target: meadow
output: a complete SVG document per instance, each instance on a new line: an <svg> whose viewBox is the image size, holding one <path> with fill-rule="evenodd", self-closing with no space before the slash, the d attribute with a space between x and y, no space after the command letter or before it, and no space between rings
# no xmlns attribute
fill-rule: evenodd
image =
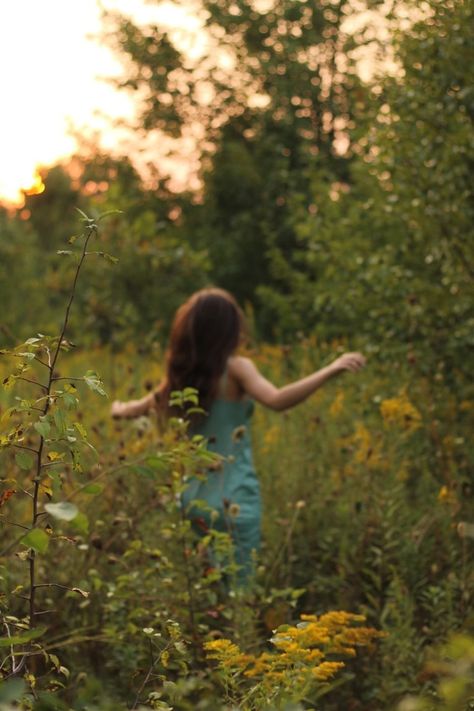
<svg viewBox="0 0 474 711"><path fill-rule="evenodd" d="M472 378L474 253L472 184L474 99L472 1L280 0L265 10L260 2L199 1L199 18L209 40L201 55L190 59L165 28L139 25L117 12L104 18L125 69L118 86L135 95L140 106L133 132L176 141L175 148L198 127L195 187L176 193L158 155L146 182L128 155L109 154L86 142L72 159L41 171L41 192L26 193L19 209L0 207L0 524L0 711L238 711L467 711L474 708L474 539L473 454L474 394ZM337 377L295 410L277 414L256 407L251 432L264 505L263 542L252 587L239 589L229 535L210 529L199 542L179 502L187 480L217 465L204 440L190 434L185 411L196 406L196 393L188 390L173 395L178 415L160 429L152 418L116 422L109 414L112 400L139 397L160 383L169 324L176 307L195 290L212 283L230 290L247 313L250 336L245 348L265 375L279 386L319 368L344 351L361 350L368 360L362 373ZM358 62L367 49L373 50L373 75L363 79Z"/></svg>
<svg viewBox="0 0 474 711"><path fill-rule="evenodd" d="M473 658L469 630L472 623L473 563L472 494L468 455L474 403L450 392L442 377L424 378L413 362L369 358L367 368L356 377L347 375L323 388L298 409L278 414L256 407L252 435L264 502L263 547L258 562L256 585L250 590L232 589L225 581L232 572L227 536L217 534L206 542L221 554L222 565L214 568L205 560L177 502L187 476L210 465L204 442L194 442L179 419L164 433L148 418L122 422L110 419L110 399L138 397L161 381L163 355L160 346L144 354L132 344L122 352L79 348L60 354L51 427L46 431L33 420L30 382L16 381L2 396L2 435L18 419L28 420L3 447L2 546L2 613L4 627L2 673L9 678L16 660L27 654L26 674L4 682L5 695L23 690L22 709L142 708L173 709L320 709L326 711L424 708L423 694L431 701L426 708L463 709L469 698ZM248 350L263 372L276 383L284 383L324 364L349 344L308 339L289 346L254 344ZM37 540L29 533L18 538L18 526L29 527L33 475L18 446L34 448L39 435L48 451L39 486ZM36 558L37 635L29 636L29 566L33 550ZM463 662L440 665L429 661L448 640ZM319 621L327 635L304 641L290 636ZM438 674L447 675L456 691L439 690ZM7 408L17 397L27 409L12 414ZM278 641L278 635L294 641L291 655ZM1 363L4 386L11 361L7 354ZM323 623L327 614L348 615L330 624ZM43 345L23 346L39 358ZM31 359L33 375L38 378L43 368Z"/></svg>

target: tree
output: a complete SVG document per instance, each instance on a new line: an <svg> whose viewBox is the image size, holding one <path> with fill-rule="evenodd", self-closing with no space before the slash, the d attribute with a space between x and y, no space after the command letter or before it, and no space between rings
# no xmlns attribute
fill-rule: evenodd
<svg viewBox="0 0 474 711"><path fill-rule="evenodd" d="M134 91L141 100L140 126L147 131L157 129L177 138L199 124L198 150L201 156L203 186L199 204L185 210L184 228L192 245L210 250L214 281L233 290L241 301L254 300L260 284L287 291L285 280L281 279L279 262L291 262L299 249L293 214L295 200L307 210L314 203L311 174L321 166L337 181L348 181L352 157L347 134L354 119L354 104L366 95L352 59L357 43L347 27L347 16L354 11L349 0L315 2L280 0L270 3L222 0L196 4L203 27L205 48L196 60L178 50L171 34L160 29L157 25L140 28L128 19L114 14L116 45L126 62L126 77L119 85ZM271 329L269 315L260 309L268 333Z"/></svg>
<svg viewBox="0 0 474 711"><path fill-rule="evenodd" d="M301 269L285 267L287 283L296 285L285 299L266 288L266 297L273 302L275 313L282 313L300 324L314 322L323 338L339 337L345 333L361 334L372 342L381 342L391 353L402 347L410 358L423 362L427 374L437 368L450 373L466 371L473 330L472 285L474 259L472 186L473 47L471 33L473 1L425 4L426 17L396 32L394 46L399 72L374 79L370 121L353 145L358 157L351 165L351 178L345 186L336 184L320 170L313 173L313 194L323 196L314 215L295 215L301 248L299 254L305 266Z"/></svg>

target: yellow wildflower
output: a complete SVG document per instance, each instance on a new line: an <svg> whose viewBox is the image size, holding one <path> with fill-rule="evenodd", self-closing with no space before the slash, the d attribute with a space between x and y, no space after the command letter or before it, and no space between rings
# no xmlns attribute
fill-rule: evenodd
<svg viewBox="0 0 474 711"><path fill-rule="evenodd" d="M358 622L366 620L363 615L351 613L344 611L331 611L322 615L319 618L320 623L324 624L333 629L340 626L345 626L351 622Z"/></svg>
<svg viewBox="0 0 474 711"><path fill-rule="evenodd" d="M271 446L276 443L277 443L279 439L281 434L281 427L277 425L273 425L267 429L263 437L263 442L264 440L265 445Z"/></svg>
<svg viewBox="0 0 474 711"><path fill-rule="evenodd" d="M342 410L345 396L343 391L339 391L336 397L332 403L329 409L329 413L332 417L336 417Z"/></svg>
<svg viewBox="0 0 474 711"><path fill-rule="evenodd" d="M325 681L332 678L337 672L345 666L343 662L328 662L326 661L314 668L313 673L316 678L320 681Z"/></svg>
<svg viewBox="0 0 474 711"><path fill-rule="evenodd" d="M401 427L408 431L413 431L421 426L421 414L417 409L410 401L405 391L402 391L398 397L386 399L381 402L380 410L386 426L394 426Z"/></svg>
<svg viewBox="0 0 474 711"><path fill-rule="evenodd" d="M365 463L370 458L372 451L372 445L370 432L368 430L363 424L357 422L356 430L353 437L358 446L354 456L355 461L359 463Z"/></svg>
<svg viewBox="0 0 474 711"><path fill-rule="evenodd" d="M447 486L443 485L440 490L437 497L439 502L448 505L452 505L457 503L457 498L455 492Z"/></svg>
<svg viewBox="0 0 474 711"><path fill-rule="evenodd" d="M241 652L237 645L236 645L227 639L218 639L216 640L212 640L205 643L205 648L208 653L208 657L212 659L216 659L221 662L225 660L229 661L233 657L240 656Z"/></svg>

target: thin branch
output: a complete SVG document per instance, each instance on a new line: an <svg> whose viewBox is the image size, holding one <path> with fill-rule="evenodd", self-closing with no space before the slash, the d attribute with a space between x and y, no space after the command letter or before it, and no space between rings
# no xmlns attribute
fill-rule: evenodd
<svg viewBox="0 0 474 711"><path fill-rule="evenodd" d="M16 378L17 380L21 380L37 386L41 388L46 391L48 390L47 386L34 380L21 376L17 376Z"/></svg>
<svg viewBox="0 0 474 711"><path fill-rule="evenodd" d="M27 446L25 445L14 444L13 446L20 449L27 450L36 454L38 454L38 450Z"/></svg>
<svg viewBox="0 0 474 711"><path fill-rule="evenodd" d="M62 343L64 339L66 330L68 325L70 312L75 295L76 286L81 268L86 256L88 243L93 234L97 234L97 229L96 225L88 226L88 233L83 248L80 260L77 266L74 278L70 296L67 306L62 328L56 348L54 352L50 368L53 371L57 361Z"/></svg>
<svg viewBox="0 0 474 711"><path fill-rule="evenodd" d="M118 465L105 470L86 482L68 496L65 497L64 501L69 501L81 493L82 490L91 484L108 475L116 473L121 470L138 465L142 464L144 460L140 459L135 462L129 463L122 463Z"/></svg>
<svg viewBox="0 0 474 711"><path fill-rule="evenodd" d="M22 535L13 541L13 542L0 552L0 558L5 556L9 554L12 549L15 548L16 545L21 542L21 541L25 536L25 534L22 534Z"/></svg>
<svg viewBox="0 0 474 711"><path fill-rule="evenodd" d="M41 359L37 356L35 356L35 360L41 364L45 367L49 369L50 369L50 365Z"/></svg>
<svg viewBox="0 0 474 711"><path fill-rule="evenodd" d="M15 522L9 521L11 520L4 519L4 522L9 525L19 527L28 531L29 529L30 531L29 527L23 525Z"/></svg>
<svg viewBox="0 0 474 711"><path fill-rule="evenodd" d="M69 377L63 376L65 377L53 377L50 382L55 382L63 380L72 381L80 381L84 382L84 378L82 377Z"/></svg>
<svg viewBox="0 0 474 711"><path fill-rule="evenodd" d="M53 587L66 590L69 591L74 592L74 590L70 587L55 583L42 583L40 584L36 584L34 585L35 589Z"/></svg>
<svg viewBox="0 0 474 711"><path fill-rule="evenodd" d="M53 375L67 328L71 309L74 299L79 276L86 254L88 243L93 234L97 234L97 226L94 224L88 226L88 232L83 247L82 253L76 269L70 293L60 334L51 360L49 350L48 351L49 375L48 384L45 388L46 394L46 400L43 411L44 416L47 414L51 404L51 392L53 381ZM40 488L42 465L42 459L45 440L41 434L37 457L36 475L34 481L32 512L32 528L34 528L38 519L41 514L38 511L38 504ZM35 596L37 588L35 582L36 578L35 551L31 549L29 559L30 586L29 621L30 629L34 628L35 622Z"/></svg>
<svg viewBox="0 0 474 711"><path fill-rule="evenodd" d="M135 711L133 710L136 709L140 699L140 695L151 677L154 669L159 660L161 655L154 659L153 650L153 646L150 638L149 641L151 663L147 673L140 687L137 692L133 706L131 707L131 711Z"/></svg>
<svg viewBox="0 0 474 711"><path fill-rule="evenodd" d="M14 647L13 643L10 647L10 655L12 659L12 675L18 674L22 669L26 660L24 656L19 664L15 666L15 654ZM5 621L4 625L7 631L8 638L11 638L10 630L9 626Z"/></svg>
<svg viewBox="0 0 474 711"><path fill-rule="evenodd" d="M38 611L36 612L36 616L47 614L51 614L57 612L57 610L55 609L50 609L52 610L48 610Z"/></svg>

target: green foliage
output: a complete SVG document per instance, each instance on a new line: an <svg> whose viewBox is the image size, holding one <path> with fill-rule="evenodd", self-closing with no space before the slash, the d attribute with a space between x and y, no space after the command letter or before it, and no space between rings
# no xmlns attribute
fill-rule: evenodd
<svg viewBox="0 0 474 711"><path fill-rule="evenodd" d="M24 211L0 214L0 241L2 318L0 455L2 459L0 514L5 532L0 553L1 676L0 704L11 704L23 694L23 709L117 709L134 708L228 710L232 683L250 689L242 667L209 664L204 648L208 642L229 643L254 659L267 652L271 631L307 613L320 615L334 608L351 610L388 635L373 649L350 662L322 699L314 688L303 689L294 668L285 675L288 709L438 709L459 711L472 702L473 529L472 468L473 395L468 365L472 343L472 209L470 177L472 158L472 2L414 3L412 22L397 25L394 46L398 72L363 83L356 73L356 54L370 36L346 31L347 2L279 2L264 12L249 2L203 2L202 20L211 40L202 57L186 63L170 36L157 27L141 30L119 17L116 40L131 61L125 85L146 92L142 125L179 137L195 120L203 124L201 194L175 196L160 175L153 189L144 186L129 161L95 153L43 173L44 194L27 196ZM214 464L203 440L189 435L184 413L199 407L193 390L172 394L176 417L158 433L152 421L112 422L105 393L129 399L156 385L162 377L163 348L156 342L184 297L210 280L233 290L254 317L257 333L292 342L292 346L262 346L251 354L270 379L281 384L321 366L335 351L361 347L370 359L359 381L328 387L300 408L282 416L257 410L253 435L265 506L264 545L253 589L233 590L235 568L229 536L212 531L197 536L179 503L186 480ZM252 688L255 708L268 710L268 668ZM93 263L74 298L74 309L61 320L83 258ZM75 235L75 205L83 209L84 233ZM457 631L461 633L431 661L432 651ZM402 3L395 2L389 19L395 27Z"/></svg>
<svg viewBox="0 0 474 711"><path fill-rule="evenodd" d="M432 652L430 661L427 663L425 673L436 679L435 689L430 693L415 697L408 697L402 701L398 707L398 711L469 711L474 701L474 641L471 636L463 635L453 635L446 644Z"/></svg>

